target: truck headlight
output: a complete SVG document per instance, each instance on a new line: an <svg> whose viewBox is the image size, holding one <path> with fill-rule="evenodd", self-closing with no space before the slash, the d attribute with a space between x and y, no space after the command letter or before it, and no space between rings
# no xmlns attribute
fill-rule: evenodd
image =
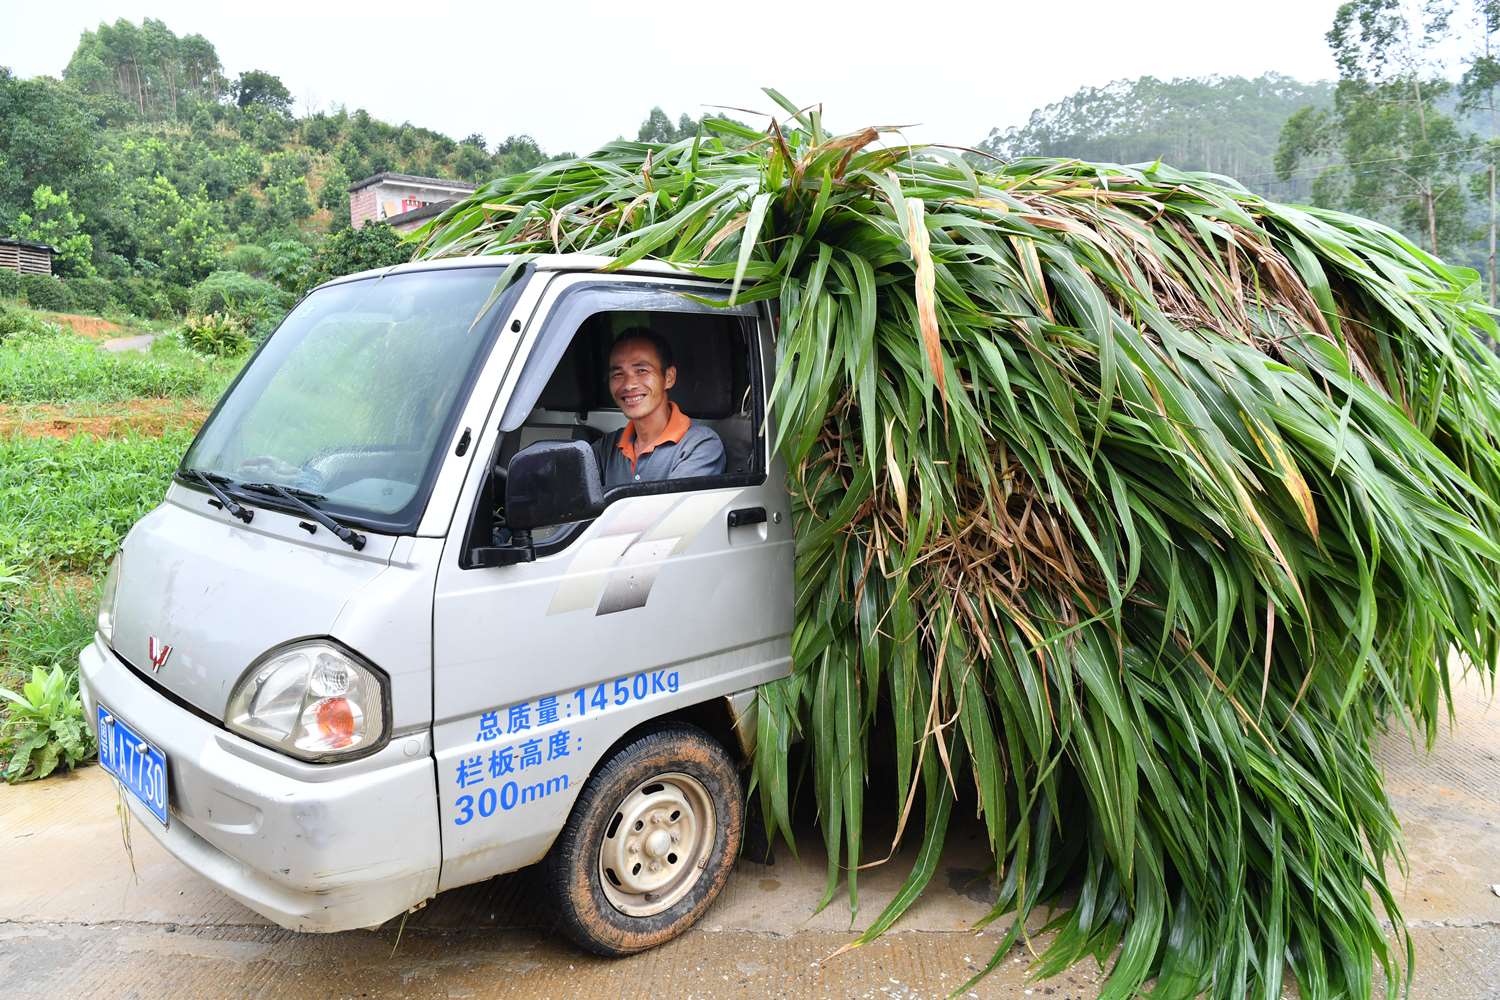
<svg viewBox="0 0 1500 1000"><path fill-rule="evenodd" d="M369 752L381 744L386 736L387 693L383 674L331 640L309 640L271 650L244 673L231 694L225 720L229 729L258 743L307 761L326 761Z"/></svg>
<svg viewBox="0 0 1500 1000"><path fill-rule="evenodd" d="M115 604L123 552L117 552L111 562L104 581L96 621L97 628L107 644L113 646Z"/></svg>

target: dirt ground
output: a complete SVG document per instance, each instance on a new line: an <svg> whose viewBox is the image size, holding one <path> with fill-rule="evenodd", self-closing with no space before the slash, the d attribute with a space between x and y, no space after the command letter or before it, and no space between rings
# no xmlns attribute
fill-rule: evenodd
<svg viewBox="0 0 1500 1000"><path fill-rule="evenodd" d="M930 890L891 934L853 953L830 957L850 939L850 914L842 897L814 916L823 883L823 857L811 838L794 859L783 849L772 866L742 862L724 894L697 929L665 947L624 961L588 957L557 938L537 918L534 885L526 872L443 894L399 926L332 935L301 935L281 930L225 897L162 851L138 822L133 825L134 872L122 846L114 785L98 767L68 777L0 790L0 848L8 862L0 890L0 992L13 998L342 997L934 997L948 995L988 961L999 935L969 930L992 900L977 827L958 827ZM1417 950L1417 975L1410 997L1479 1000L1500 998L1500 899L1490 887L1500 882L1500 707L1473 683L1457 690L1457 726L1429 757L1396 733L1383 742L1380 760L1409 841L1409 879L1397 880ZM968 996L1081 1000L1098 995L1100 969L1081 966L1041 983L1026 980L1027 948L1023 944ZM873 919L906 872L898 861L863 876L858 927Z"/></svg>
<svg viewBox="0 0 1500 1000"><path fill-rule="evenodd" d="M97 316L76 314L58 313L43 313L43 319L68 327L80 335L97 340L107 339L120 332L123 328L115 323Z"/></svg>
<svg viewBox="0 0 1500 1000"><path fill-rule="evenodd" d="M198 427L208 415L208 408L180 399L137 398L121 403L19 404L0 404L0 437L18 433L25 436L65 439L82 434L104 437L122 436L131 432L145 436L160 436L165 430L182 427Z"/></svg>

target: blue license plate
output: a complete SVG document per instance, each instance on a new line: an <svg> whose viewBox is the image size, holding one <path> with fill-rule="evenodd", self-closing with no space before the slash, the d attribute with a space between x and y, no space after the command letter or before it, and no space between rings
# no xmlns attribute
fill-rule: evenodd
<svg viewBox="0 0 1500 1000"><path fill-rule="evenodd" d="M167 759L162 751L144 739L103 705L97 705L99 757L100 764L115 777L165 825L167 821Z"/></svg>

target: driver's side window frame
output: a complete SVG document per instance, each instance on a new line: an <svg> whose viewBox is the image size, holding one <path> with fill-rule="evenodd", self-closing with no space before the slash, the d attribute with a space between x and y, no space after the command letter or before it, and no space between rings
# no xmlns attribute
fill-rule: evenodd
<svg viewBox="0 0 1500 1000"><path fill-rule="evenodd" d="M561 363L564 353L576 349L576 338L588 318L606 312L656 313L661 312L709 316L734 316L740 319L750 402L748 418L752 423L752 462L749 471L620 485L605 491L603 511L615 504L636 497L763 485L768 474L769 458L766 436L766 329L764 311L757 306L716 306L700 299L726 301L728 292L719 286L675 283L670 281L625 281L605 279L579 282L563 290L548 311L535 337L528 343L523 368L502 415L498 435L484 464L483 480L468 514L463 554L491 543L492 521L497 504L495 468L509 435L523 428L543 388ZM566 550L594 521L590 519L562 525L556 532L534 543L535 557L540 558ZM460 561L461 568L472 568L466 555Z"/></svg>

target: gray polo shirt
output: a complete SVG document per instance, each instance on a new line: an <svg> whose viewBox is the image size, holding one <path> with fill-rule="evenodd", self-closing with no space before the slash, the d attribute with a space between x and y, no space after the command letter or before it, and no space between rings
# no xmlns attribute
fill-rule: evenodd
<svg viewBox="0 0 1500 1000"><path fill-rule="evenodd" d="M662 439L647 451L636 454L633 423L620 430L607 434L593 445L606 489L638 482L723 474L726 466L725 450L717 434L706 425L692 421L672 403L673 412Z"/></svg>

